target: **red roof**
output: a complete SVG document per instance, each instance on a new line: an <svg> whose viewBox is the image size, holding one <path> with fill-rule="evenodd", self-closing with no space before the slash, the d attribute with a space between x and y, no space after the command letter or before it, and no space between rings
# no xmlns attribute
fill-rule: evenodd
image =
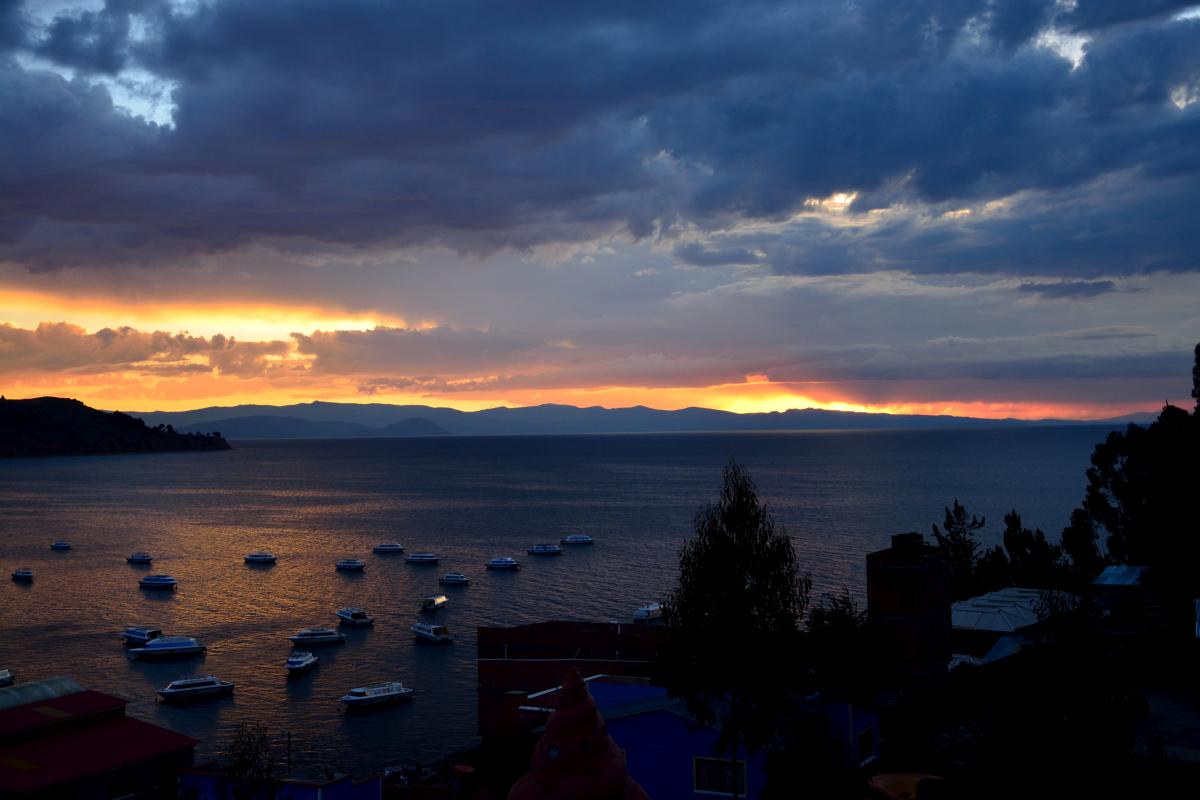
<svg viewBox="0 0 1200 800"><path fill-rule="evenodd" d="M60 696L39 700L0 710L0 740L19 734L29 733L38 729L96 715L116 712L114 716L123 716L126 701L120 698L91 690L84 690Z"/></svg>
<svg viewBox="0 0 1200 800"><path fill-rule="evenodd" d="M92 715L124 706L124 701L101 693L85 691L0 711L0 730L9 733L29 730L34 727L46 728L37 736L13 736L0 743L0 792L31 792L151 759L164 754L185 752L194 748L197 740L149 723L122 716L105 716L89 721L63 725L56 729L45 726Z"/></svg>

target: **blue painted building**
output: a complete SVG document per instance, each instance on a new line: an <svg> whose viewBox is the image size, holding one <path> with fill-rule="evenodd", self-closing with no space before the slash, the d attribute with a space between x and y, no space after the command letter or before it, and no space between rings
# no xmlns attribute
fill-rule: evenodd
<svg viewBox="0 0 1200 800"><path fill-rule="evenodd" d="M765 785L766 753L741 754L735 767L728 755L716 752L718 731L708 726L697 726L681 702L668 697L665 689L602 675L587 679L589 689L606 724L608 733L625 755L628 772L654 800L708 800L733 794L733 781L737 780L737 796L749 800L760 797ZM558 688L528 696L524 712L547 715Z"/></svg>
<svg viewBox="0 0 1200 800"><path fill-rule="evenodd" d="M310 780L286 778L269 781L265 786L254 786L246 782L228 778L210 763L181 771L179 775L179 799L184 800L231 800L235 798L255 797L264 800L379 800L382 792L381 776L377 774L361 780L345 775L325 780Z"/></svg>

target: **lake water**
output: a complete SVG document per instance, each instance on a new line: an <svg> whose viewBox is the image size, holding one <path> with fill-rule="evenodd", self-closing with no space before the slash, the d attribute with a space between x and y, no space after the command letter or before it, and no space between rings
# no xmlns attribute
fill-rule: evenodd
<svg viewBox="0 0 1200 800"><path fill-rule="evenodd" d="M892 532L930 529L954 497L990 521L985 541L999 540L1003 513L1013 507L1055 539L1083 494L1088 456L1106 430L1087 426L1005 430L533 437L241 442L231 452L0 461L0 568L32 567L35 584L0 583L0 663L24 681L69 674L85 686L129 699L129 713L199 738L198 760L215 756L239 719L264 723L274 735L291 731L294 770L314 775L327 766L363 773L390 765L427 761L476 743L475 627L552 619L627 619L634 607L661 596L673 585L677 555L699 507L717 496L723 464L732 456L749 468L821 592L847 585L861 593L864 553L887 545ZM283 668L293 633L303 627L334 624L336 608L360 605L378 618L374 628L349 632L346 646L319 649L320 667L303 679L287 681ZM147 664L127 660L118 632L137 623L197 637L210 648L204 660ZM469 588L448 587L449 607L438 614L459 639L450 647L417 646L408 631L420 599L438 591L436 576L455 569L471 576ZM233 698L183 706L156 704L155 689L191 673L214 674L238 684ZM376 679L398 679L418 689L413 703L347 716L337 698L348 689ZM181 584L175 593L141 592L136 580L148 572L123 560L134 549L153 553L153 571L174 574ZM576 532L592 534L598 543L552 559L525 556L527 546ZM407 566L401 556L372 556L372 545L388 540L442 555L439 567ZM526 565L520 573L486 573L487 558L512 554ZM272 549L280 558L273 568L247 568L241 557L254 549ZM333 562L354 555L368 562L364 574L337 573ZM58 537L75 545L67 554L48 550Z"/></svg>

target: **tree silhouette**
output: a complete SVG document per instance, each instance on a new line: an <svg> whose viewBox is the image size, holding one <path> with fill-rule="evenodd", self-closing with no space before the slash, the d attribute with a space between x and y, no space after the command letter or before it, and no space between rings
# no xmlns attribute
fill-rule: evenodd
<svg viewBox="0 0 1200 800"><path fill-rule="evenodd" d="M1150 579L1164 601L1168 612L1182 618L1190 613L1191 598L1200 596L1200 530L1196 522L1200 492L1200 404L1192 413L1167 404L1153 423L1146 427L1131 424L1124 432L1113 432L1095 448L1087 474L1088 483L1082 509L1090 524L1107 531L1106 546L1109 556L1118 562L1151 567ZM1200 345L1197 345L1192 395L1200 394Z"/></svg>
<svg viewBox="0 0 1200 800"><path fill-rule="evenodd" d="M236 727L229 741L224 755L226 776L254 783L262 783L270 780L276 775L278 764L266 730L263 725L242 720Z"/></svg>
<svg viewBox="0 0 1200 800"><path fill-rule="evenodd" d="M1068 569L1073 587L1077 589L1090 584L1100 572L1104 562L1097 545L1098 537L1095 525L1085 510L1077 508L1072 512L1068 526L1062 532L1062 549L1069 560Z"/></svg>
<svg viewBox="0 0 1200 800"><path fill-rule="evenodd" d="M695 535L681 550L679 582L664 604L664 617L670 629L669 647L660 662L660 678L673 696L684 698L697 722L717 725L720 731L718 747L734 760L740 751L761 748L778 728L782 699L794 685L794 668L788 654L796 652L799 625L808 603L812 578L800 571L791 541L759 499L749 473L732 460L725 469L719 501L702 509L694 519Z"/></svg>
<svg viewBox="0 0 1200 800"><path fill-rule="evenodd" d="M1194 363L1192 373L1192 379L1193 385L1191 393L1191 397L1195 400L1196 411L1200 411L1200 343L1196 344L1194 352Z"/></svg>
<svg viewBox="0 0 1200 800"><path fill-rule="evenodd" d="M977 589L976 570L979 559L979 545L974 534L986 526L986 518L969 515L966 509L955 498L952 507L946 507L942 530L934 523L932 530L935 539L945 552L951 568L951 589L954 600L963 599L974 595Z"/></svg>
<svg viewBox="0 0 1200 800"><path fill-rule="evenodd" d="M1006 527L1003 536L1004 545L1009 563L1009 582L1019 586L1041 588L1053 588L1060 583L1063 548L1059 545L1051 545L1040 528L1032 531L1023 526L1021 517L1015 509L1004 517Z"/></svg>

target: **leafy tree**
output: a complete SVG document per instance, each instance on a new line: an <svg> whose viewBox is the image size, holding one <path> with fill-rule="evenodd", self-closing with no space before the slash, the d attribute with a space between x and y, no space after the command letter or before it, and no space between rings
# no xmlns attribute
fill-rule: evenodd
<svg viewBox="0 0 1200 800"><path fill-rule="evenodd" d="M1087 512L1082 509L1076 509L1071 513L1070 524L1062 531L1061 544L1063 552L1069 560L1068 570L1073 588L1080 588L1091 583L1102 569L1104 562L1097 545L1098 536L1096 528Z"/></svg>
<svg viewBox="0 0 1200 800"><path fill-rule="evenodd" d="M1009 581L1014 585L1039 588L1052 588L1060 583L1063 548L1059 545L1052 545L1040 529L1031 531L1023 526L1021 517L1015 509L1004 517L1006 527L1003 536L1003 540L1009 564Z"/></svg>
<svg viewBox="0 0 1200 800"><path fill-rule="evenodd" d="M1083 508L1092 523L1107 530L1106 544L1109 555L1118 562L1151 566L1151 579L1180 614L1186 598L1200 595L1197 566L1200 561L1200 531L1196 523L1200 485L1200 411L1192 414L1168 404L1149 427L1130 425L1124 432L1112 432L1093 452Z"/></svg>
<svg viewBox="0 0 1200 800"><path fill-rule="evenodd" d="M1196 523L1200 485L1200 403L1192 413L1168 404L1149 427L1130 425L1124 432L1113 432L1095 448L1087 474L1088 484L1082 509L1091 524L1107 531L1106 547L1109 555L1117 562L1150 566L1152 581L1167 604L1168 612L1182 616L1190 612L1190 598L1200 597L1200 528ZM1200 398L1200 348L1197 344L1191 396Z"/></svg>
<svg viewBox="0 0 1200 800"><path fill-rule="evenodd" d="M1196 344L1194 352L1194 363L1192 373L1193 387L1191 392L1191 396L1195 401L1196 411L1200 413L1200 343Z"/></svg>
<svg viewBox="0 0 1200 800"><path fill-rule="evenodd" d="M664 604L664 617L670 629L670 644L660 664L660 678L674 696L684 698L697 722L717 725L720 731L718 748L735 760L739 752L762 748L780 726L781 702L795 683L791 655L798 652L799 625L808 603L812 579L800 570L790 538L759 499L749 472L732 460L725 469L719 501L700 510L694 521L695 536L681 549L679 582Z"/></svg>
<svg viewBox="0 0 1200 800"><path fill-rule="evenodd" d="M263 725L242 720L236 727L228 743L224 756L226 777L243 781L247 784L235 788L235 794L244 794L243 789L249 790L248 796L259 796L262 785L274 778L278 770L277 759L266 729Z"/></svg>
<svg viewBox="0 0 1200 800"><path fill-rule="evenodd" d="M955 498L952 507L945 508L943 530L935 524L932 526L934 538L945 552L950 564L951 572L951 588L954 599L962 599L975 595L977 586L976 569L979 558L979 545L974 534L986 526L986 518L969 515L966 509Z"/></svg>

